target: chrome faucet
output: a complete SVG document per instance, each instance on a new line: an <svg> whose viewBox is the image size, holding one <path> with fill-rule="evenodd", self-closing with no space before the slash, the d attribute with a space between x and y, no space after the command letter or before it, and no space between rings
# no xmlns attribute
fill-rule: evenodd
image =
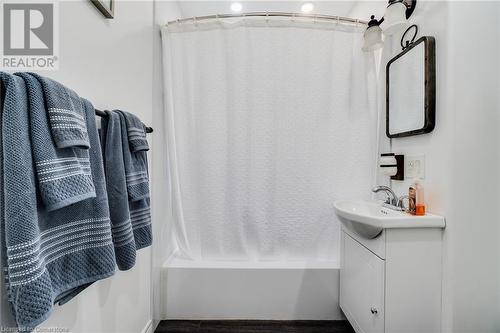
<svg viewBox="0 0 500 333"><path fill-rule="evenodd" d="M387 200L386 198L385 204L393 206L398 207L399 201L397 196L391 188L387 186L376 186L372 188L372 192L376 193L382 191L387 194Z"/></svg>

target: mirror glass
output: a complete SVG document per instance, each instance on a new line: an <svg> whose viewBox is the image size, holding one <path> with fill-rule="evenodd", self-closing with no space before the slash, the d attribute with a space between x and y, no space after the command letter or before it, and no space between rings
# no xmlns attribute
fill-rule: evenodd
<svg viewBox="0 0 500 333"><path fill-rule="evenodd" d="M387 136L392 138L427 133L433 130L434 124L434 80L434 71L430 72L433 68L433 65L429 63L430 59L428 45L425 39L429 37L423 37L402 52L390 61L387 66L387 90L386 94L387 112Z"/></svg>

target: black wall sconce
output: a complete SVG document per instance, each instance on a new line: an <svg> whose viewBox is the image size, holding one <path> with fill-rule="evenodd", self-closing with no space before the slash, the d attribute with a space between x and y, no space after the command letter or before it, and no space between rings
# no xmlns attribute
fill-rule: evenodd
<svg viewBox="0 0 500 333"><path fill-rule="evenodd" d="M374 15L372 15L364 36L365 38L365 42L363 46L363 50L369 52L378 49L382 47L382 33L385 35L392 35L403 29L409 25L407 21L415 10L417 0L389 0L384 16L380 20L376 20Z"/></svg>

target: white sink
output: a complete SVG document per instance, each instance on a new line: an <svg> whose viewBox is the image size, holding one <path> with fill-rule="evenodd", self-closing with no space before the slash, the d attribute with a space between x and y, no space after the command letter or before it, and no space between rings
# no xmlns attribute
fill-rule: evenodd
<svg viewBox="0 0 500 333"><path fill-rule="evenodd" d="M335 212L339 217L345 227L361 236L369 239L376 238L384 229L395 228L445 228L445 219L441 216L430 214L423 216L415 216L410 214L389 209L376 202L347 200L341 200L334 203Z"/></svg>

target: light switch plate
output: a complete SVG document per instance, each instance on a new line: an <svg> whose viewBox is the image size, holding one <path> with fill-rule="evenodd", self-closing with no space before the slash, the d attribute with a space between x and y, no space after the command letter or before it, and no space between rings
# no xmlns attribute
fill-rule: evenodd
<svg viewBox="0 0 500 333"><path fill-rule="evenodd" d="M424 179L425 177L425 155L416 155L414 156L408 156L406 157L405 176L410 179L417 178Z"/></svg>

